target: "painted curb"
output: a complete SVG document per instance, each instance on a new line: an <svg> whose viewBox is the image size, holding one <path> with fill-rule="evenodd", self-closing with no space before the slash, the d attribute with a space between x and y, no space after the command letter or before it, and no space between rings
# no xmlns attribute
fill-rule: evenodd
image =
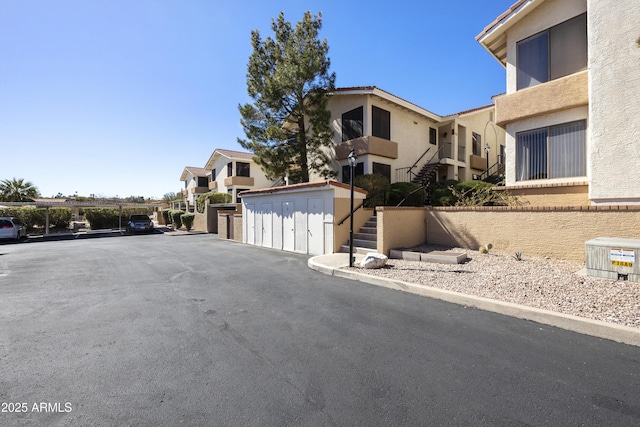
<svg viewBox="0 0 640 427"><path fill-rule="evenodd" d="M587 335L636 346L640 346L640 329L555 312L461 293L447 290L364 274L326 266L318 263L313 256L307 263L310 268L332 276L349 279L444 301L531 321Z"/></svg>

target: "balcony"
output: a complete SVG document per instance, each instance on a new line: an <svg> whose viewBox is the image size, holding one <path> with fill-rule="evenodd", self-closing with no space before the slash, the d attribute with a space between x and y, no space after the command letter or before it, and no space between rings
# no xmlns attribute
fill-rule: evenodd
<svg viewBox="0 0 640 427"><path fill-rule="evenodd" d="M397 159L398 155L398 144L395 142L372 136L366 136L354 139L338 144L335 149L336 155L336 160L346 160L351 150L354 149L357 156L360 156L370 154L392 159Z"/></svg>
<svg viewBox="0 0 640 427"><path fill-rule="evenodd" d="M216 190L217 188L217 181L210 181L208 185L209 190Z"/></svg>
<svg viewBox="0 0 640 427"><path fill-rule="evenodd" d="M224 179L224 185L228 187L233 186L237 186L250 187L254 186L254 179L253 177L231 176Z"/></svg>
<svg viewBox="0 0 640 427"><path fill-rule="evenodd" d="M503 128L506 124L542 115L573 108L588 105L588 70L577 73L495 98L496 114L496 123Z"/></svg>
<svg viewBox="0 0 640 427"><path fill-rule="evenodd" d="M483 170L483 171L487 168L487 164L486 159L480 156L474 155L470 155L470 168L478 170Z"/></svg>
<svg viewBox="0 0 640 427"><path fill-rule="evenodd" d="M203 194L207 192L208 192L208 187L205 187L200 186L196 187L191 187L190 189L190 193L193 194Z"/></svg>

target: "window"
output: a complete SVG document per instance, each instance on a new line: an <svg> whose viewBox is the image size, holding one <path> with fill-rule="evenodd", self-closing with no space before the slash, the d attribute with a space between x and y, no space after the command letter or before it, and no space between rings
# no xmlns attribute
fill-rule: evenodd
<svg viewBox="0 0 640 427"><path fill-rule="evenodd" d="M348 165L344 165L346 166L342 166L342 182L345 183L349 183L350 181L350 166ZM358 162L360 163L357 163L354 169L354 178L361 175L364 175L364 163L362 162Z"/></svg>
<svg viewBox="0 0 640 427"><path fill-rule="evenodd" d="M236 162L236 175L242 177L250 177L250 164L245 162Z"/></svg>
<svg viewBox="0 0 640 427"><path fill-rule="evenodd" d="M525 39L517 43L517 89L519 90L578 72L587 69L587 30L586 13L578 16Z"/></svg>
<svg viewBox="0 0 640 427"><path fill-rule="evenodd" d="M384 176L390 181L391 179L391 166L387 164L384 164L373 162L372 166L373 172L373 174L378 174Z"/></svg>
<svg viewBox="0 0 640 427"><path fill-rule="evenodd" d="M437 130L434 128L429 127L429 143L435 145L437 144Z"/></svg>
<svg viewBox="0 0 640 427"><path fill-rule="evenodd" d="M342 142L358 138L363 136L363 108L362 106L342 114Z"/></svg>
<svg viewBox="0 0 640 427"><path fill-rule="evenodd" d="M205 177L197 177L197 186L200 187L208 187L208 179L205 175Z"/></svg>
<svg viewBox="0 0 640 427"><path fill-rule="evenodd" d="M478 156L482 156L482 146L481 137L478 133L472 132L472 154Z"/></svg>
<svg viewBox="0 0 640 427"><path fill-rule="evenodd" d="M242 188L241 190L240 188L236 190L236 203L241 203L241 200L240 193L244 191L248 191L249 189Z"/></svg>
<svg viewBox="0 0 640 427"><path fill-rule="evenodd" d="M227 177L232 177L233 175L233 163L231 162L230 161L227 165Z"/></svg>
<svg viewBox="0 0 640 427"><path fill-rule="evenodd" d="M516 133L516 181L571 177L586 176L586 122L585 120L528 131Z"/></svg>
<svg viewBox="0 0 640 427"><path fill-rule="evenodd" d="M210 181L212 182L216 180L216 169L212 169L210 177Z"/></svg>
<svg viewBox="0 0 640 427"><path fill-rule="evenodd" d="M377 107L372 105L372 136L378 137L383 139L390 140L390 112Z"/></svg>

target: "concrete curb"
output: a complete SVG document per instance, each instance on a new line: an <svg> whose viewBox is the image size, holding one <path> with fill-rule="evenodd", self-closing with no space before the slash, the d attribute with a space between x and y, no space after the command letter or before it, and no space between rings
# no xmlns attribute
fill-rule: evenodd
<svg viewBox="0 0 640 427"><path fill-rule="evenodd" d="M325 265L317 260L323 256L318 256L308 259L308 266L312 269L332 276L355 280L374 285L453 303L535 322L583 334L636 346L640 346L640 329L574 316L512 303L499 301L426 286L354 272L342 269L343 265L334 267Z"/></svg>

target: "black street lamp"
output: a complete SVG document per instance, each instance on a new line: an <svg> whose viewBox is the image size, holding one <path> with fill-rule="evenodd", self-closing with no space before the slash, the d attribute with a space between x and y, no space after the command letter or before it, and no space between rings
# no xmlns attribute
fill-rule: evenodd
<svg viewBox="0 0 640 427"><path fill-rule="evenodd" d="M488 179L489 169L489 157L490 147L487 142L484 147L486 154L486 169L487 177Z"/></svg>
<svg viewBox="0 0 640 427"><path fill-rule="evenodd" d="M353 222L354 200L354 172L357 161L357 157L354 150L352 149L348 157L348 160L350 168L350 228L349 251L349 267L353 267L354 260L353 255Z"/></svg>

